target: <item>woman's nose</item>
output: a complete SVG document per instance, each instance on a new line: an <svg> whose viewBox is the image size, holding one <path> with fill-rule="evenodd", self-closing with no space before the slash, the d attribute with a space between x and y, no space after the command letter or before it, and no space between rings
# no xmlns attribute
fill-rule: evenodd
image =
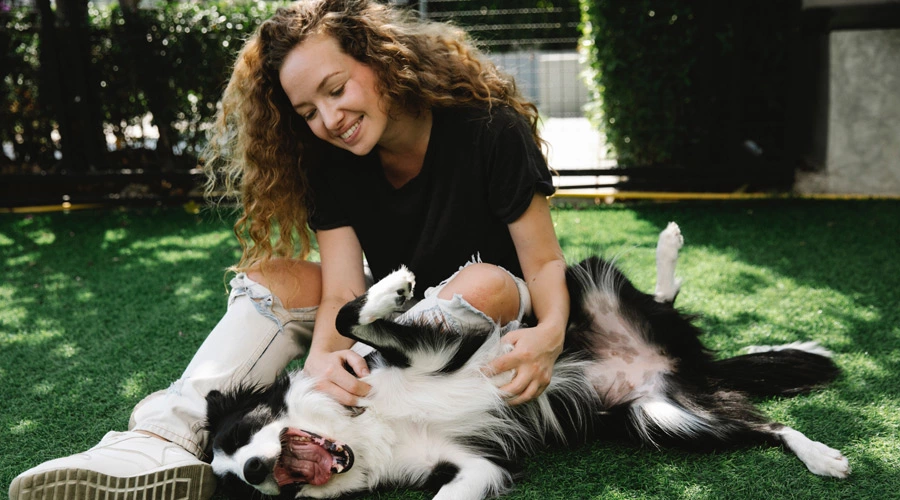
<svg viewBox="0 0 900 500"><path fill-rule="evenodd" d="M319 109L325 127L333 134L336 134L340 132L340 128L342 125L344 114L337 106L325 106Z"/></svg>

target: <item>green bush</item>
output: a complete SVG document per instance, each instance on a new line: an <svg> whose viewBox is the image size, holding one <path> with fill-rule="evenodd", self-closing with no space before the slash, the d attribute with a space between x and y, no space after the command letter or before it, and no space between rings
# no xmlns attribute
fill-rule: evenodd
<svg viewBox="0 0 900 500"><path fill-rule="evenodd" d="M592 94L589 118L603 132L620 165L632 166L655 165L711 166L734 162L750 153L741 149L745 141L753 141L770 159L784 154L785 147L785 121L791 37L797 29L798 2L778 0L731 0L723 2L697 2L689 0L581 0L583 37L582 46L586 51L589 65L588 86Z"/></svg>
<svg viewBox="0 0 900 500"><path fill-rule="evenodd" d="M97 89L105 128L118 138L118 149L140 148L144 146L139 137L130 137L125 132L126 127L138 124L151 108L150 99L164 99L163 116L154 116L154 121L166 123L177 132L175 153L193 155L204 146L205 130L213 115L236 54L246 37L265 19L286 2L223 2L185 3L170 1L138 12L138 17L129 24L119 6L91 5L89 11L91 31L90 74ZM39 17L30 10L22 8L0 15L0 43L8 44L0 82L0 142L12 144L16 162L48 165L60 146L51 136L56 123L41 100Z"/></svg>
<svg viewBox="0 0 900 500"><path fill-rule="evenodd" d="M39 71L37 30L39 21L36 15L24 9L17 9L10 12L0 12L0 22L3 26L0 30L0 67L0 143L11 144L16 157L21 163L34 164L52 160L59 145L52 140L53 120L44 110L40 100ZM4 159L4 155L0 155L0 160Z"/></svg>

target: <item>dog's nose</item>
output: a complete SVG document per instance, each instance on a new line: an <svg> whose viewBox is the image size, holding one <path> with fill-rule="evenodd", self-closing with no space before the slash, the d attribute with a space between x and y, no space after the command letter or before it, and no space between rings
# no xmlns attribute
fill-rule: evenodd
<svg viewBox="0 0 900 500"><path fill-rule="evenodd" d="M251 485L259 485L265 480L271 471L272 468L271 461L258 457L253 457L246 461L243 470L244 479Z"/></svg>

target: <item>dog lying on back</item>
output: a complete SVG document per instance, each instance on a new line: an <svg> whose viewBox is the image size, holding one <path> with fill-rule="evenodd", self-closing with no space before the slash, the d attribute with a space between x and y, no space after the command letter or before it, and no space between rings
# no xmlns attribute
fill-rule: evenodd
<svg viewBox="0 0 900 500"><path fill-rule="evenodd" d="M358 408L346 408L315 389L315 381L299 370L265 388L238 388L225 394L214 391L207 396L213 471L224 481L224 490L244 499L258 494L303 497L335 497L387 485L437 489L436 499L477 499L499 495L512 487L512 471L523 459L548 446L577 446L596 439L626 439L656 447L710 450L740 446L781 445L795 454L814 474L843 478L851 472L847 459L838 451L761 415L747 396L793 395L813 390L833 380L840 373L826 350L811 342L753 349L750 354L719 360L699 341L700 331L672 305L681 285L674 271L683 236L673 222L660 235L657 251L657 287L654 295L642 293L611 263L594 256L567 270L571 309L564 349L555 366L551 384L539 398L525 405L509 406L498 387L510 379L510 373L487 377L481 369L506 349L498 331L452 331L435 324L402 324L392 320L412 296L414 276L404 267L375 284L367 293L342 307L335 324L342 335L377 348L368 358L372 390Z"/></svg>

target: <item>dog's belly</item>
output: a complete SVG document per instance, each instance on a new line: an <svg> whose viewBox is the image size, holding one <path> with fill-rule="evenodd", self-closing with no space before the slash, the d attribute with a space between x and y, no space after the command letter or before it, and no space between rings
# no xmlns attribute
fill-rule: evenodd
<svg viewBox="0 0 900 500"><path fill-rule="evenodd" d="M592 328L596 333L592 348L596 362L587 371L587 375L597 393L606 407L610 407L625 401L634 400L647 395L661 392L664 388L664 375L674 370L673 362L661 352L659 348L646 342L638 327L627 322L620 316L608 297L599 294L591 298L594 305L593 323Z"/></svg>

